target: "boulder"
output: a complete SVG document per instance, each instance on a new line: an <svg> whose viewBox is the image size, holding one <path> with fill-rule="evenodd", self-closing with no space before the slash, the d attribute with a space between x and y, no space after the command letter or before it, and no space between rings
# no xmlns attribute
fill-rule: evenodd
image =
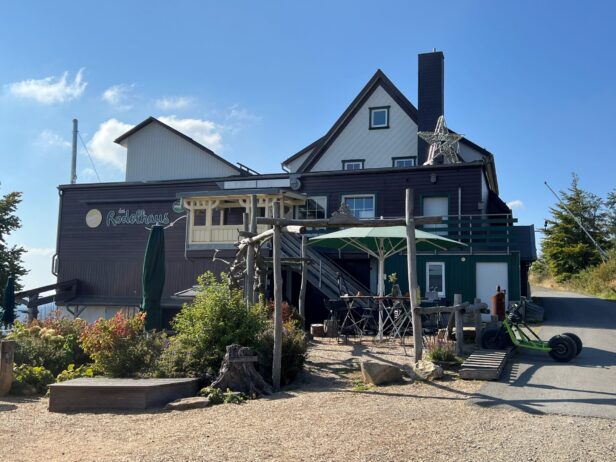
<svg viewBox="0 0 616 462"><path fill-rule="evenodd" d="M425 360L421 360L412 365L411 377L416 379L423 380L431 380L440 379L444 377L444 372L442 367L430 361Z"/></svg>
<svg viewBox="0 0 616 462"><path fill-rule="evenodd" d="M180 410L199 409L211 406L211 403L209 399L205 397L190 397L176 400L167 404L165 409L170 410Z"/></svg>
<svg viewBox="0 0 616 462"><path fill-rule="evenodd" d="M381 385L393 383L398 383L403 381L403 373L400 368L392 365L369 361L361 361L361 372L364 383L376 385Z"/></svg>

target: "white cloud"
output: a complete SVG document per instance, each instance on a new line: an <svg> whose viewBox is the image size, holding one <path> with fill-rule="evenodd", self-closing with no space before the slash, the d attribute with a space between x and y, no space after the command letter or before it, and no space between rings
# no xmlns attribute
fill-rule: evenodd
<svg viewBox="0 0 616 462"><path fill-rule="evenodd" d="M97 182L99 179L95 170L92 168L87 167L81 170L79 175L78 178L79 180L92 181L96 180Z"/></svg>
<svg viewBox="0 0 616 462"><path fill-rule="evenodd" d="M211 121L200 119L187 118L183 119L172 116L164 116L157 118L162 122L170 126L192 138L196 141L215 151L222 149L222 137L221 133L222 127Z"/></svg>
<svg viewBox="0 0 616 462"><path fill-rule="evenodd" d="M71 143L58 134L51 130L47 129L42 131L39 136L39 142L43 147L48 148L71 149Z"/></svg>
<svg viewBox="0 0 616 462"><path fill-rule="evenodd" d="M109 87L101 96L102 100L108 103L116 109L126 111L124 110L129 110L133 107L126 103L127 98L134 87L134 84L119 84Z"/></svg>
<svg viewBox="0 0 616 462"><path fill-rule="evenodd" d="M511 209L524 209L525 207L524 203L520 200L516 200L518 199L507 202L507 206Z"/></svg>
<svg viewBox="0 0 616 462"><path fill-rule="evenodd" d="M31 255L36 256L43 256L47 257L51 256L55 253L55 249L51 248L26 247L24 246L27 252Z"/></svg>
<svg viewBox="0 0 616 462"><path fill-rule="evenodd" d="M113 118L102 123L99 127L88 144L88 149L93 159L97 163L101 163L115 168L124 171L126 164L126 149L118 144L114 143L114 140L132 128L134 126L122 122Z"/></svg>
<svg viewBox="0 0 616 462"><path fill-rule="evenodd" d="M193 98L181 96L182 97L166 97L156 100L155 104L159 108L163 110L175 110L185 108L193 103Z"/></svg>
<svg viewBox="0 0 616 462"><path fill-rule="evenodd" d="M78 71L72 83L68 81L68 71L64 72L60 78L52 76L41 79L31 79L13 83L8 85L9 92L13 95L21 98L34 100L40 103L46 104L61 103L77 99L82 96L88 83L83 80L83 68Z"/></svg>

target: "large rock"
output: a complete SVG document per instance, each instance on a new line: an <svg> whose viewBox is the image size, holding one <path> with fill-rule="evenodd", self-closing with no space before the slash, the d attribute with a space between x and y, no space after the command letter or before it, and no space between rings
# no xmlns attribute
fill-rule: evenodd
<svg viewBox="0 0 616 462"><path fill-rule="evenodd" d="M371 361L361 361L361 372L364 383L367 383L375 385L381 385L402 382L403 380L403 373L401 369L395 366Z"/></svg>
<svg viewBox="0 0 616 462"><path fill-rule="evenodd" d="M444 372L442 367L430 361L425 360L421 360L412 365L412 372L411 376L416 379L423 380L431 380L440 379L444 377Z"/></svg>
<svg viewBox="0 0 616 462"><path fill-rule="evenodd" d="M211 406L211 403L209 399L205 397L190 397L176 400L167 404L165 409L170 410L180 410L199 409Z"/></svg>

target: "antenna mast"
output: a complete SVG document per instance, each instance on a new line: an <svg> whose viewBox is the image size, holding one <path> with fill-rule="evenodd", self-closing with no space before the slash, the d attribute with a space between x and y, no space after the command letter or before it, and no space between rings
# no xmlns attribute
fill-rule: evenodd
<svg viewBox="0 0 616 462"><path fill-rule="evenodd" d="M75 184L77 180L76 168L77 156L77 147L78 125L78 119L73 119L73 128L72 147L71 170L71 179L70 177L71 184Z"/></svg>

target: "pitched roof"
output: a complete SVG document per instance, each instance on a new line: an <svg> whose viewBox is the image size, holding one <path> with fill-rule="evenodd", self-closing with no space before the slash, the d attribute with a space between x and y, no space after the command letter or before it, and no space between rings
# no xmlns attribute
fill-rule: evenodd
<svg viewBox="0 0 616 462"><path fill-rule="evenodd" d="M146 119L113 141L116 143L125 146L124 141L131 136L145 127L152 123L156 123L161 126L187 141L201 150L206 154L211 156L235 170L240 174L247 175L246 171L233 164L216 154L215 152L203 145L181 132L155 118L151 116Z"/></svg>
<svg viewBox="0 0 616 462"><path fill-rule="evenodd" d="M306 152L312 147L314 148L312 152L299 168L297 172L304 172L308 170L320 159L327 149L333 142L376 89L381 86L409 116L417 124L417 109L413 105L379 68L373 76L338 119L326 135L290 158L284 161L283 165L297 158Z"/></svg>

